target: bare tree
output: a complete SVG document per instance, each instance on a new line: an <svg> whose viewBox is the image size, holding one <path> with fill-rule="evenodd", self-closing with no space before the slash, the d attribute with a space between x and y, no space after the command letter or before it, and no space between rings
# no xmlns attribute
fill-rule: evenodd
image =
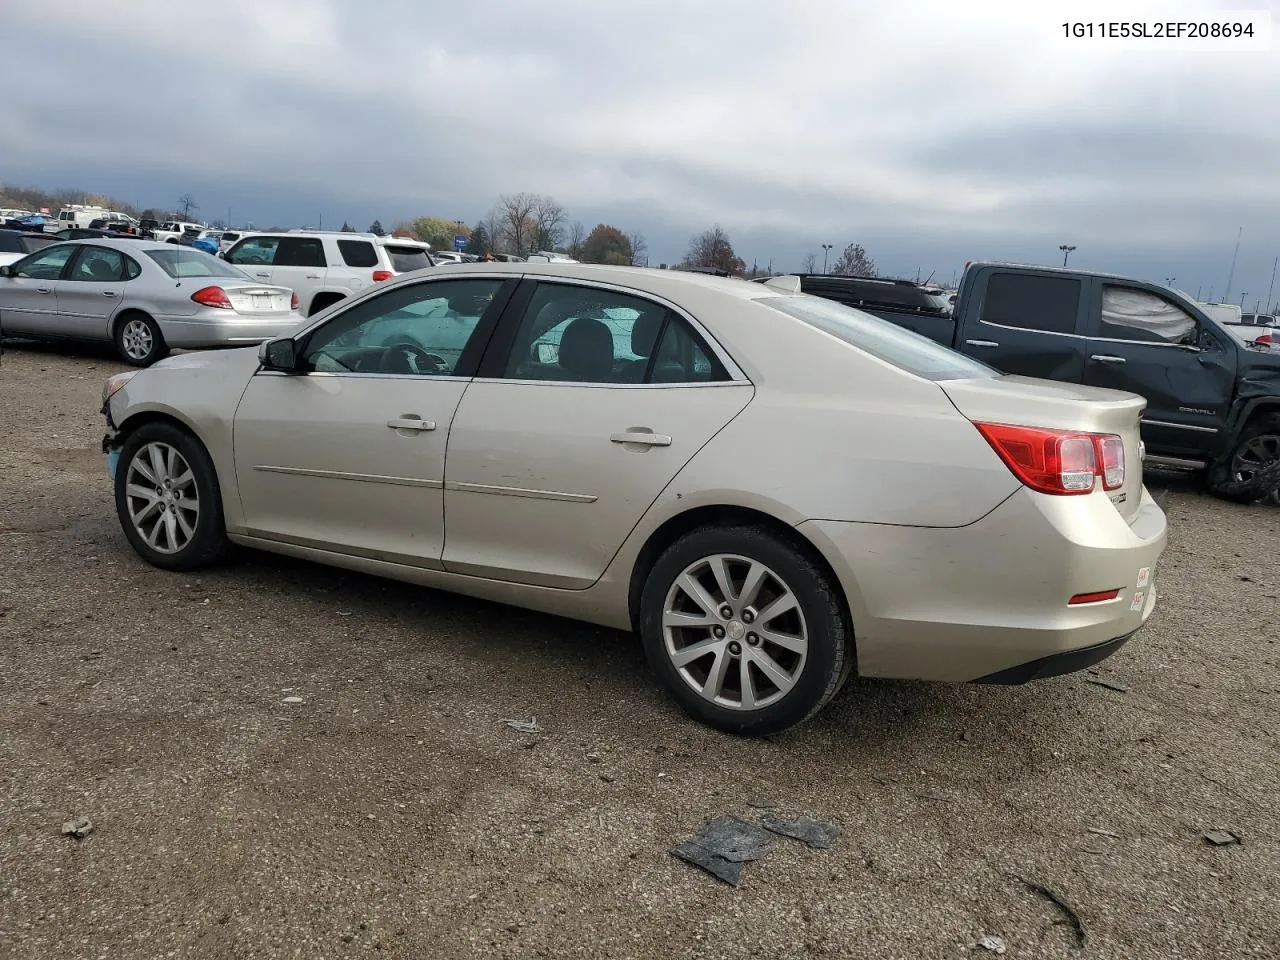
<svg viewBox="0 0 1280 960"><path fill-rule="evenodd" d="M509 249L505 232L503 217L499 207L495 205L479 224L487 238L492 252L514 252Z"/></svg>
<svg viewBox="0 0 1280 960"><path fill-rule="evenodd" d="M567 248L569 256L576 259L581 259L582 249L586 234L584 225L579 221L575 221L568 227L568 235Z"/></svg>
<svg viewBox="0 0 1280 960"><path fill-rule="evenodd" d="M718 269L734 274L746 273L746 266L743 260L737 256L732 247L729 237L719 224L715 224L712 228L692 238L684 260L685 266Z"/></svg>
<svg viewBox="0 0 1280 960"><path fill-rule="evenodd" d="M191 194L188 192L179 197L177 202L181 212L183 221L190 221L191 211L199 209L199 205Z"/></svg>
<svg viewBox="0 0 1280 960"><path fill-rule="evenodd" d="M876 266L860 244L850 243L841 254L832 271L836 275L867 277L876 277Z"/></svg>
<svg viewBox="0 0 1280 960"><path fill-rule="evenodd" d="M626 234L631 250L630 266L648 266L647 242L642 233L638 231L631 231Z"/></svg>
<svg viewBox="0 0 1280 960"><path fill-rule="evenodd" d="M549 196L535 196L531 214L534 224L534 234L532 247L537 250L554 250L563 240L567 218L562 206Z"/></svg>
<svg viewBox="0 0 1280 960"><path fill-rule="evenodd" d="M511 248L510 252L518 256L526 255L535 239L538 226L533 214L539 198L529 192L501 196L497 205L504 237Z"/></svg>
<svg viewBox="0 0 1280 960"><path fill-rule="evenodd" d="M816 272L816 254L811 253L806 256L802 263L802 272L811 274Z"/></svg>

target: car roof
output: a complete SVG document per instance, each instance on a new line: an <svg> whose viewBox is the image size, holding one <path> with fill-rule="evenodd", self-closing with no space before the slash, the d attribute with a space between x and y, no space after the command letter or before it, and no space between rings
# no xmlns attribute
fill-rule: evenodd
<svg viewBox="0 0 1280 960"><path fill-rule="evenodd" d="M61 242L72 244L92 245L118 249L125 251L174 250L175 245L154 241L135 239L127 239L110 236L70 239ZM196 249L190 247L175 247L180 250L191 250Z"/></svg>

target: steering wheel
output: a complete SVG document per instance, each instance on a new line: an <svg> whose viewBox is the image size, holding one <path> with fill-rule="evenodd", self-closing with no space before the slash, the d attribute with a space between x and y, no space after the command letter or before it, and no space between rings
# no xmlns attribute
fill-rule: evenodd
<svg viewBox="0 0 1280 960"><path fill-rule="evenodd" d="M449 373L447 363L442 357L427 351L419 345L408 341L400 341L392 344L384 348L379 365L384 372L401 372L398 368L402 366L409 368L405 372L421 375L434 375Z"/></svg>

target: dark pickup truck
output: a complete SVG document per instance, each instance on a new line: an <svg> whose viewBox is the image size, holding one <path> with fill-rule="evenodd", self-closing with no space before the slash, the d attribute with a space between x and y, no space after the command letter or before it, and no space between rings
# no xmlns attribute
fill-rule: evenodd
<svg viewBox="0 0 1280 960"><path fill-rule="evenodd" d="M977 261L966 267L953 308L949 312L908 281L880 281L882 296L865 279L801 274L801 289L867 311L983 361L1003 372L1106 387L1139 394L1148 400L1142 430L1147 464L1204 471L1210 491L1227 499L1248 502L1274 495L1280 480L1280 354L1250 348L1201 311L1194 302L1165 287L1129 278L1057 268Z"/></svg>

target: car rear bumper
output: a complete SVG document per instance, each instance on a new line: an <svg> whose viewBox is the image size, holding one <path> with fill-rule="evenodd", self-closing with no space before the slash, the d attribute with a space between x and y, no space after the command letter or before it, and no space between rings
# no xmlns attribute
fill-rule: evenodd
<svg viewBox="0 0 1280 960"><path fill-rule="evenodd" d="M158 317L157 321L168 345L177 348L203 348L223 346L244 346L291 334L303 323L304 317L293 311L278 319L241 315L215 308L206 308L191 317Z"/></svg>
<svg viewBox="0 0 1280 960"><path fill-rule="evenodd" d="M1078 670L1108 656L1147 622L1155 607L1155 568L1166 541L1166 519L1146 490L1132 523L1127 523L1101 491L1081 498L1044 495L1023 488L982 519L962 528L928 528L812 520L797 527L824 552L842 583L850 605L860 675L948 681L1017 682ZM1071 597L1118 589L1120 594L1109 601L1070 605Z"/></svg>

